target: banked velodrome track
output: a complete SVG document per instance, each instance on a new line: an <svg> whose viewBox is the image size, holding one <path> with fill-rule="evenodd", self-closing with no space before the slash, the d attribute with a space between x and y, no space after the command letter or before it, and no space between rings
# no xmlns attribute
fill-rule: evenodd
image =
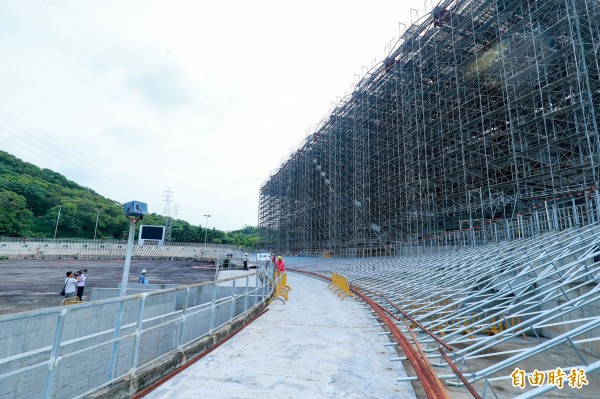
<svg viewBox="0 0 600 399"><path fill-rule="evenodd" d="M499 243L482 247L458 249L431 254L396 258L337 259L292 258L287 262L293 270L325 276L335 273L344 274L351 286L381 306L396 322L408 340L421 349L441 380L450 386L464 386L451 367L456 367L481 397L549 397L559 386L548 382L548 372L555 372L559 366L567 377L574 368L581 376L583 368L589 384L598 387L595 372L600 366L600 279L600 226L593 225L555 232L532 238ZM546 375L546 380L539 387L531 385L527 379L524 388L514 387L511 375L516 369L524 370L526 379L536 370ZM568 396L589 398L598 394L589 385L579 389L570 387L565 376L563 391L568 389Z"/></svg>
<svg viewBox="0 0 600 399"><path fill-rule="evenodd" d="M343 275L357 295L375 306L374 316L382 326L381 334L390 334L390 345L400 348L398 357L391 359L422 369L419 376L397 377L404 381L411 381L415 387L428 386L428 397L473 397L497 398L552 397L555 393L580 398L594 398L600 387L596 371L600 363L600 286L600 228L596 222L585 226L542 232L532 237L478 246L440 250L427 254L398 257L332 259L285 257L291 271L329 279L334 272ZM184 364L205 348L221 341L264 308L272 291L255 272L237 278L236 284L215 289L208 283L129 295L124 303L126 309L114 371L120 379L107 385L115 316L119 303L118 298L86 303L61 309L55 308L0 317L3 355L0 363L0 398L49 397L86 397L101 388L120 387L125 392L142 388L177 365ZM580 376L585 373L587 384L569 386L572 370ZM560 368L564 374L562 390L548 380ZM511 374L522 369L525 384L524 388L515 387ZM536 387L528 379L536 371L547 379ZM143 372L154 363L165 372ZM73 373L89 375L89 379L70 380ZM82 381L84 385L79 393L71 388ZM429 369L437 378L423 379Z"/></svg>

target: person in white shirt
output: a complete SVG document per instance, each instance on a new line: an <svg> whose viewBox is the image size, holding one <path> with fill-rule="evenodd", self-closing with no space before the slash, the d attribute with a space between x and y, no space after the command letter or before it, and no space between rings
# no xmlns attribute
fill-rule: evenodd
<svg viewBox="0 0 600 399"><path fill-rule="evenodd" d="M74 297L76 294L76 285L77 281L74 277L74 273L71 271L66 272L66 274L67 278L65 280L65 288L64 286L65 294L65 298Z"/></svg>
<svg viewBox="0 0 600 399"><path fill-rule="evenodd" d="M243 270L249 270L248 267L248 259L249 261L248 255L249 254L245 253L243 259Z"/></svg>
<svg viewBox="0 0 600 399"><path fill-rule="evenodd" d="M77 285L76 283L77 289L77 297L78 295L80 301L82 301L84 292L85 284L87 278L86 273L87 275L87 269L77 272L80 274L77 278Z"/></svg>

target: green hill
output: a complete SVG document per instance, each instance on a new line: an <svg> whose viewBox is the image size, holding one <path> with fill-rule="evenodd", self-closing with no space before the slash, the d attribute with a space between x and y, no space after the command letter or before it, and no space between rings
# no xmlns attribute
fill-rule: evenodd
<svg viewBox="0 0 600 399"><path fill-rule="evenodd" d="M93 238L97 212L99 209L98 226L96 237L102 239L122 239L128 234L128 223L123 214L121 204L98 194L91 189L80 185L49 169L43 169L19 159L0 150L0 237L53 237L60 206L60 219L56 238ZM207 242L229 244L248 248L254 246L256 239L256 227L246 226L239 230L227 233L216 229L208 230ZM172 242L204 242L206 230L200 226L193 226L184 220L173 220ZM154 213L144 217L144 224L165 225L165 217Z"/></svg>

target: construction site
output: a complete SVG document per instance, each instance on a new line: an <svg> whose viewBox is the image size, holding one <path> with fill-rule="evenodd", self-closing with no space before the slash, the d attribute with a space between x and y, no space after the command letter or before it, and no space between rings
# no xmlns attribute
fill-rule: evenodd
<svg viewBox="0 0 600 399"><path fill-rule="evenodd" d="M600 389L600 141L597 115L600 99L600 3L596 0L444 0L437 4L426 0L426 13L411 11L412 19L380 64L375 64L260 187L257 254L255 270L224 270L239 259L247 262L246 253L226 246L180 244L126 246L119 242L13 239L0 242L0 257L6 258L7 282L20 297L27 293L22 283L35 271L42 275L81 267L101 257L104 263L90 267L92 292L105 291L83 303L13 312L26 305L17 297L0 320L0 398L93 398L284 397L463 399L596 398ZM147 267L154 284L113 287L100 287L101 280L119 281L117 262L135 256L134 271ZM215 260L214 270L201 265L187 264ZM40 294L47 295L60 289L55 283Z"/></svg>
<svg viewBox="0 0 600 399"><path fill-rule="evenodd" d="M414 18L383 62L374 66L299 145L260 188L259 211L259 233L262 246L291 255L337 257L397 256L529 237L569 226L560 224L570 220L580 225L598 220L583 220L582 214L599 200L597 191L599 154L598 115L600 81L598 57L600 38L598 2L589 0L495 0L446 0L436 5L426 2L426 14L422 17L411 11Z"/></svg>
<svg viewBox="0 0 600 399"><path fill-rule="evenodd" d="M337 278L347 281L346 288L374 307L372 315L396 348L409 376L397 378L399 382L412 381L417 397L440 398L511 398L556 397L585 398L598 397L597 372L600 367L600 282L600 194L598 190L600 151L598 125L600 83L598 54L600 47L600 2L588 0L447 0L436 5L426 1L426 13L421 17L412 9L412 21L381 63L374 65L260 187L259 228L261 246L286 255L289 269L327 280Z"/></svg>

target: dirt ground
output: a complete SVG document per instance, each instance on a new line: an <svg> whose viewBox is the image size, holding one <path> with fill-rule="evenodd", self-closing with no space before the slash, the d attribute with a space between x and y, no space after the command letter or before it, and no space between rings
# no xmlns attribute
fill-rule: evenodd
<svg viewBox="0 0 600 399"><path fill-rule="evenodd" d="M56 306L59 306L63 298L59 293L63 287L66 272L88 269L87 280L83 300L88 300L93 287L107 288L116 287L121 282L124 263L122 259L105 260L59 259L50 260L0 260L0 315ZM132 260L129 275L129 282L136 283L142 269L147 269L146 275L151 284L190 284L214 279L214 269L211 264L204 262L180 261Z"/></svg>

